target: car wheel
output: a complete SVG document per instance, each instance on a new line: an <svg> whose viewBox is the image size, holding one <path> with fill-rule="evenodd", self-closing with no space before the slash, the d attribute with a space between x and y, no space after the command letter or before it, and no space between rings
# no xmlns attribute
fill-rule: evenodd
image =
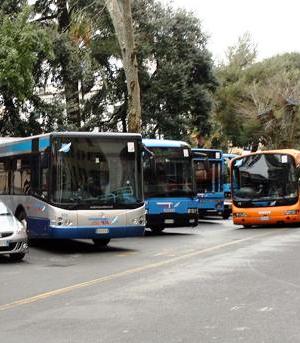
<svg viewBox="0 0 300 343"><path fill-rule="evenodd" d="M93 239L93 241L96 247L100 248L105 247L109 244L110 240L111 239Z"/></svg>
<svg viewBox="0 0 300 343"><path fill-rule="evenodd" d="M15 254L10 254L10 258L11 260L16 262L19 261L20 261L24 258L25 254L26 253L13 253Z"/></svg>

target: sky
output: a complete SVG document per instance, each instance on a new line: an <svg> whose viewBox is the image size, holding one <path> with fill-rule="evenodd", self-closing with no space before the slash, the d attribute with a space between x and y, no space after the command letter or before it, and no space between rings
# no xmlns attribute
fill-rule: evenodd
<svg viewBox="0 0 300 343"><path fill-rule="evenodd" d="M164 3L170 3L174 7L184 8L193 12L201 21L203 31L208 34L209 38L208 43L208 48L212 53L214 59L218 62L222 61L225 57L225 52L228 46L236 45L238 38L246 32L249 32L253 41L257 46L257 59L260 60L279 54L286 52L300 52L300 0L211 0L160 0Z"/></svg>

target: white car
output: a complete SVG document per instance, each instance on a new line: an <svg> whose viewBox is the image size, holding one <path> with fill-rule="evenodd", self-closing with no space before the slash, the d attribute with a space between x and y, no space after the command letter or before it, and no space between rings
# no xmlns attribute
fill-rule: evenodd
<svg viewBox="0 0 300 343"><path fill-rule="evenodd" d="M25 255L28 251L28 246L26 229L22 223L16 219L12 212L10 211L4 203L0 202L0 255L9 255L12 260L17 261L22 260Z"/></svg>

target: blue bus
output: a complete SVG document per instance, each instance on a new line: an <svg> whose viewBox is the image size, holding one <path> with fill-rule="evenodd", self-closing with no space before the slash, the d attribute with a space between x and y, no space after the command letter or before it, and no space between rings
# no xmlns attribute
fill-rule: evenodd
<svg viewBox="0 0 300 343"><path fill-rule="evenodd" d="M141 135L137 134L77 132L56 132L27 138L0 139L0 198L27 228L29 238L81 239L92 239L96 246L107 245L111 238L143 235L145 227L145 212L142 181L142 158L143 148Z"/></svg>
<svg viewBox="0 0 300 343"><path fill-rule="evenodd" d="M224 163L223 154L222 150L192 148L193 153L202 153L206 155L206 157L198 157L196 156L193 158L196 188L198 200L198 204L199 216L202 217L209 213L221 215L226 220L230 215L230 210L224 207L223 173Z"/></svg>
<svg viewBox="0 0 300 343"><path fill-rule="evenodd" d="M238 157L241 155L229 153L223 153L224 163L224 169L223 173L224 177L224 186L223 184L224 189L225 199L231 199L231 191L230 172L230 162L233 158Z"/></svg>
<svg viewBox="0 0 300 343"><path fill-rule="evenodd" d="M195 186L193 178L192 155L190 146L186 142L171 140L143 139L144 147L144 157L143 161L144 167L144 187L146 211L146 227L149 227L152 231L157 233L162 231L165 227L172 227L195 226L198 224L198 211L195 199Z"/></svg>
<svg viewBox="0 0 300 343"><path fill-rule="evenodd" d="M224 202L224 206L225 210L228 210L231 214L232 208L231 191L230 172L230 162L233 158L238 157L241 155L229 153L223 153L224 164L223 175L224 184L223 186L225 199Z"/></svg>

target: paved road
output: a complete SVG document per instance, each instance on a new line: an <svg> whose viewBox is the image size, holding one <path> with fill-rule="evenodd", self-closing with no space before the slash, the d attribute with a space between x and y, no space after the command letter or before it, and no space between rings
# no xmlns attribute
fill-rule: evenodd
<svg viewBox="0 0 300 343"><path fill-rule="evenodd" d="M300 342L300 228L278 228L240 229L232 225L230 220L205 220L196 228L169 229L159 236L149 234L141 238L113 240L108 248L98 251L90 242L78 241L41 243L32 248L24 263L13 264L4 258L0 258L0 341L7 343L15 342L30 343L48 342L52 343L128 342L132 343L149 342L229 342L268 342L273 343Z"/></svg>

